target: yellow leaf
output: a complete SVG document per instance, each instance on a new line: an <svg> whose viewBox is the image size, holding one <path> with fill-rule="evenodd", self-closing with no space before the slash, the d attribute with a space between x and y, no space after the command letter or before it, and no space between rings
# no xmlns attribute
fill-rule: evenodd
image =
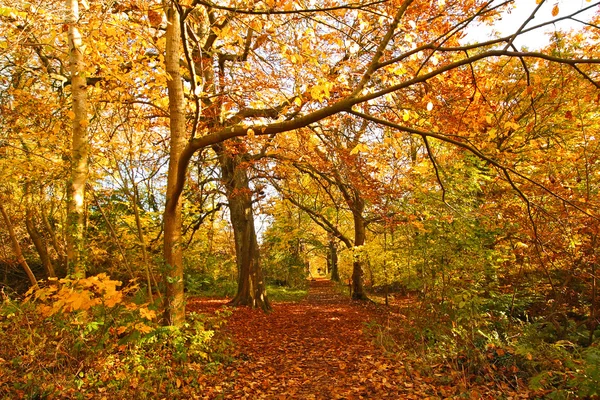
<svg viewBox="0 0 600 400"><path fill-rule="evenodd" d="M256 19L252 21L250 25L252 29L256 32L260 32L262 30L263 26L262 20Z"/></svg>
<svg viewBox="0 0 600 400"><path fill-rule="evenodd" d="M299 96L294 99L294 103L299 107L303 106L302 105L302 101L300 97Z"/></svg>
<svg viewBox="0 0 600 400"><path fill-rule="evenodd" d="M105 306L111 308L120 303L122 299L122 293L120 292L114 292L113 294L105 296L104 301Z"/></svg>
<svg viewBox="0 0 600 400"><path fill-rule="evenodd" d="M152 310L150 310L144 307L143 307L139 309L139 312L141 317L149 320L153 320L156 316L156 312Z"/></svg>
<svg viewBox="0 0 600 400"><path fill-rule="evenodd" d="M356 154L360 152L365 152L369 150L369 147L366 145L362 143L360 143L354 147L351 151L350 154L352 155Z"/></svg>
<svg viewBox="0 0 600 400"><path fill-rule="evenodd" d="M219 37L222 38L226 38L226 37L231 35L232 29L230 25L226 25L219 33Z"/></svg>
<svg viewBox="0 0 600 400"><path fill-rule="evenodd" d="M67 114L68 117L72 120L76 119L75 118L75 113L71 110L69 110Z"/></svg>
<svg viewBox="0 0 600 400"><path fill-rule="evenodd" d="M552 10L552 16L555 17L559 14L559 9L558 4L555 4Z"/></svg>
<svg viewBox="0 0 600 400"><path fill-rule="evenodd" d="M152 331L152 328L149 326L145 324L141 323L137 323L135 326L135 329L139 331L141 333L146 334Z"/></svg>

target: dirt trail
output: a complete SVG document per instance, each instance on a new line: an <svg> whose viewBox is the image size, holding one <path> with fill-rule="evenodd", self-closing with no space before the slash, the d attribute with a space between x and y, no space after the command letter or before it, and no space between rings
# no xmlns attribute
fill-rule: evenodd
<svg viewBox="0 0 600 400"><path fill-rule="evenodd" d="M243 308L236 309L226 325L234 341L237 361L225 367L207 383L204 398L244 399L379 399L424 398L423 394L413 397L413 383L401 363L392 361L383 354L364 333L365 324L373 319L373 306L351 302L348 297L336 293L332 282L325 280L312 281L307 299L298 303L276 303L272 313L266 315L260 311Z"/></svg>

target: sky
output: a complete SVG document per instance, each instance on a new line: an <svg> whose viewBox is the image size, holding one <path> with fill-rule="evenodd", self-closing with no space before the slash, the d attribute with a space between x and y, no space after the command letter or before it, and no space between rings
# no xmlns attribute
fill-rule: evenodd
<svg viewBox="0 0 600 400"><path fill-rule="evenodd" d="M467 41L481 41L493 36L492 30L496 30L502 34L507 35L515 32L529 16L537 6L536 0L516 0L516 8L509 14L505 14L499 22L493 27L480 27L473 29L467 37ZM518 50L524 46L531 50L539 49L549 43L549 34L556 29L578 29L582 27L581 24L571 20L567 20L530 33L525 34L514 42ZM565 16L594 4L597 0L589 2L585 0L548 0L537 13L535 19L529 22L528 26L534 26L552 19L552 10L554 5L558 5L559 11L558 17ZM588 21L594 13L598 12L600 6L596 5L590 10L579 15L578 19Z"/></svg>

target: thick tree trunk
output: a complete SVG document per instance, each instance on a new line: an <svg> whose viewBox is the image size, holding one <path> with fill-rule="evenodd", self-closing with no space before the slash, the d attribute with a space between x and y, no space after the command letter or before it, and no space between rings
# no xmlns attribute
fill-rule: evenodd
<svg viewBox="0 0 600 400"><path fill-rule="evenodd" d="M47 246L42 236L36 228L34 223L33 212L29 206L26 211L26 216L25 220L28 233L40 258L43 267L46 273L47 277L52 278L56 277L55 271L51 261L48 253Z"/></svg>
<svg viewBox="0 0 600 400"><path fill-rule="evenodd" d="M3 205L0 202L0 212L5 222L13 247L16 256L19 263L22 267L26 273L30 281L32 287L37 287L37 281L33 273L27 263L24 257L20 246L15 234L13 226L8 215L5 210Z"/></svg>
<svg viewBox="0 0 600 400"><path fill-rule="evenodd" d="M170 117L170 156L167 180L166 201L164 216L164 256L166 264L164 274L166 290L164 309L164 322L169 325L180 326L185 320L185 307L184 294L182 241L181 195L173 202L173 194L176 190L180 158L186 143L185 102L180 67L180 33L179 14L169 1L166 6L167 21L165 66L168 77L167 81Z"/></svg>
<svg viewBox="0 0 600 400"><path fill-rule="evenodd" d="M363 285L363 270L362 266L363 262L361 255L355 253L354 257L352 279L352 299L357 300L367 300L368 298L365 293ZM356 210L353 214L355 233L354 246L357 247L364 245L366 233L364 218L362 216L362 206L360 210Z"/></svg>
<svg viewBox="0 0 600 400"><path fill-rule="evenodd" d="M259 251L255 229L252 202L252 195L246 170L239 167L239 157L230 155L222 146L214 146L218 154L222 172L222 179L225 187L229 205L231 222L234 234L238 272L238 287L237 294L230 303L235 306L246 306L260 308L266 311L270 310L271 306L267 296L259 255Z"/></svg>
<svg viewBox="0 0 600 400"><path fill-rule="evenodd" d="M89 142L87 130L88 119L87 114L87 99L85 69L83 59L82 38L77 26L79 22L79 5L78 0L66 0L70 67L71 78L72 116L72 135L71 174L68 189L67 234L67 245L68 273L80 276L85 276L84 237L84 223L85 191L89 168L88 163Z"/></svg>

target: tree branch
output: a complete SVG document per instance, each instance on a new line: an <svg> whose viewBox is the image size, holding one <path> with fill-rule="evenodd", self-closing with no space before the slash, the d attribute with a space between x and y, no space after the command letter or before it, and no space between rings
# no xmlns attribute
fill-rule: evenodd
<svg viewBox="0 0 600 400"><path fill-rule="evenodd" d="M431 137L457 146L467 150L483 160L488 162L500 170L505 172L509 172L533 184L557 199L586 215L597 220L600 220L598 216L591 214L571 201L561 196L537 181L524 175L513 168L503 165L499 162L487 156L474 146L449 137L441 134L430 132L404 126L366 114L353 110L352 109L351 114L364 118L376 123L423 137ZM509 182L514 189L518 190L511 180Z"/></svg>

